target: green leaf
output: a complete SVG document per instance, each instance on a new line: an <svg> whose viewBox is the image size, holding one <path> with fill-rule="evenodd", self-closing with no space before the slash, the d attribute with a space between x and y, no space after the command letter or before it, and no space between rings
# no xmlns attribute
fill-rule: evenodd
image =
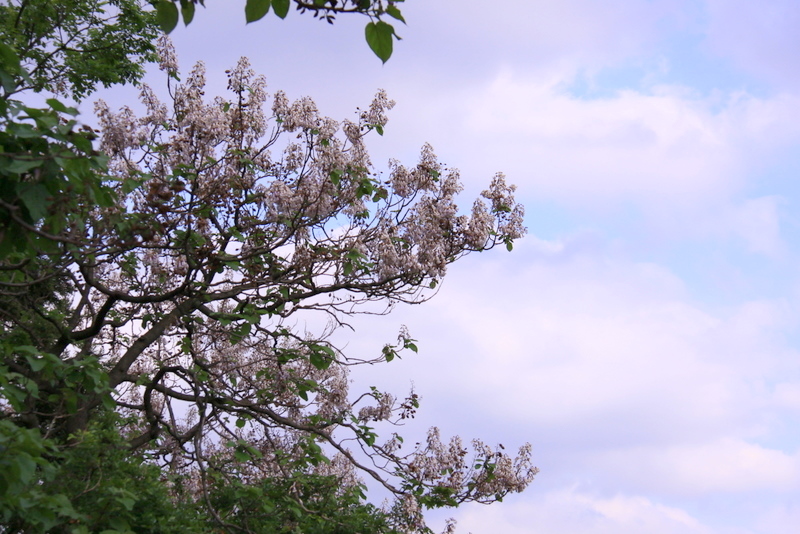
<svg viewBox="0 0 800 534"><path fill-rule="evenodd" d="M146 180L142 179L126 178L122 183L121 189L123 194L127 195L128 194L142 186Z"/></svg>
<svg viewBox="0 0 800 534"><path fill-rule="evenodd" d="M32 371L37 373L43 369L48 363L47 359L43 358L37 358L30 355L26 355L26 359Z"/></svg>
<svg viewBox="0 0 800 534"><path fill-rule="evenodd" d="M22 183L17 186L17 193L27 209L33 221L38 221L47 215L47 208L49 203L47 199L49 195L47 190L43 184L36 184Z"/></svg>
<svg viewBox="0 0 800 534"><path fill-rule="evenodd" d="M116 199L112 191L102 184L95 182L92 185L92 193L97 204L102 207L108 207L112 206L116 203Z"/></svg>
<svg viewBox="0 0 800 534"><path fill-rule="evenodd" d="M118 503L120 503L126 510L131 511L136 503L136 499L128 496L121 496L116 499Z"/></svg>
<svg viewBox="0 0 800 534"><path fill-rule="evenodd" d="M311 352L311 365L322 371L330 367L330 361L324 356L318 352Z"/></svg>
<svg viewBox="0 0 800 534"><path fill-rule="evenodd" d="M233 345L237 344L250 334L251 328L251 323L245 322L234 329L229 335L229 342Z"/></svg>
<svg viewBox="0 0 800 534"><path fill-rule="evenodd" d="M333 350L330 347L318 345L312 345L311 347L312 351L310 355L310 361L313 366L320 370L326 370L331 364L334 358L335 354Z"/></svg>
<svg viewBox="0 0 800 534"><path fill-rule="evenodd" d="M35 347L31 345L20 345L12 347L15 352L33 356L37 357L41 355L39 350Z"/></svg>
<svg viewBox="0 0 800 534"><path fill-rule="evenodd" d="M406 22L402 15L400 11L397 7L393 5L389 5L386 9L386 13L392 17L404 23L405 24Z"/></svg>
<svg viewBox="0 0 800 534"><path fill-rule="evenodd" d="M283 19L287 16L289 10L290 4L290 0L272 0L272 5L274 13L280 18Z"/></svg>
<svg viewBox="0 0 800 534"><path fill-rule="evenodd" d="M105 408L110 411L114 409L116 407L116 403L112 396L110 395L103 395L101 398L101 402L104 408Z"/></svg>
<svg viewBox="0 0 800 534"><path fill-rule="evenodd" d="M319 386L318 382L314 380L310 379L305 379L297 382L297 393L303 400L308 401L308 391L316 391Z"/></svg>
<svg viewBox="0 0 800 534"><path fill-rule="evenodd" d="M40 130L49 130L55 128L59 124L59 120L57 116L50 114L44 114L34 118L37 126Z"/></svg>
<svg viewBox="0 0 800 534"><path fill-rule="evenodd" d="M10 174L21 174L26 172L33 168L41 166L43 164L43 160L37 159L12 159L10 164L5 166L4 171Z"/></svg>
<svg viewBox="0 0 800 534"><path fill-rule="evenodd" d="M46 101L48 106L52 107L55 111L59 111L62 113L66 113L74 117L78 114L78 110L74 108L65 106L61 101L54 98L48 98Z"/></svg>
<svg viewBox="0 0 800 534"><path fill-rule="evenodd" d="M328 346L322 345L323 346L318 346L320 350L326 353L331 359L335 359L335 352L332 348Z"/></svg>
<svg viewBox="0 0 800 534"><path fill-rule="evenodd" d="M246 22L249 23L259 20L267 14L270 8L271 0L247 0L245 8Z"/></svg>
<svg viewBox="0 0 800 534"><path fill-rule="evenodd" d="M381 21L367 23L365 30L365 34L366 40L371 50L385 63L392 56L393 44L394 28L388 23Z"/></svg>
<svg viewBox="0 0 800 534"><path fill-rule="evenodd" d="M371 427L365 426L360 427L362 433L361 437L366 445L370 447L374 445L377 435Z"/></svg>
<svg viewBox="0 0 800 534"><path fill-rule="evenodd" d="M35 129L32 125L28 124L9 124L7 127L7 132L15 136L23 138L39 138L43 135L39 130Z"/></svg>
<svg viewBox="0 0 800 534"><path fill-rule="evenodd" d="M181 13L186 27L192 22L195 12L195 7L194 3L190 0L181 0Z"/></svg>
<svg viewBox="0 0 800 534"><path fill-rule="evenodd" d="M22 484L26 484L32 480L36 470L36 464L30 457L18 455L14 458L17 470L17 477Z"/></svg>
<svg viewBox="0 0 800 534"><path fill-rule="evenodd" d="M20 58L14 49L4 43L0 42L0 62L10 73L15 74L19 73L20 69Z"/></svg>
<svg viewBox="0 0 800 534"><path fill-rule="evenodd" d="M169 34L176 27L179 20L179 14L177 6L171 0L160 0L156 7L156 18L160 28L165 33Z"/></svg>
<svg viewBox="0 0 800 534"><path fill-rule="evenodd" d="M0 68L0 84L7 93L11 93L16 89L17 85L16 78L10 75L4 69ZM3 101L1 104L5 104Z"/></svg>
<svg viewBox="0 0 800 534"><path fill-rule="evenodd" d="M388 199L388 191L386 188L380 187L378 187L372 198L373 202L377 202L383 199Z"/></svg>

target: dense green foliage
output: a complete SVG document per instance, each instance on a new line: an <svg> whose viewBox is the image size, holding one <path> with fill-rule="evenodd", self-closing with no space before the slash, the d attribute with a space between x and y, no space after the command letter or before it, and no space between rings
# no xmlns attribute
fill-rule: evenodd
<svg viewBox="0 0 800 534"><path fill-rule="evenodd" d="M385 514L363 500L364 496L358 488L342 488L336 478L298 473L290 478L268 479L255 483L225 477L220 473L210 473L210 506L194 498L179 479L165 480L162 470L131 451L120 437L118 416L107 413L95 417L89 429L76 435L68 446L57 447L54 440L44 440L35 432L0 420L0 451L0 532L138 533L143 532L166 534L203 533L225 528L232 532L242 531L263 534L279 533L338 534L394 532L388 525Z"/></svg>
<svg viewBox="0 0 800 534"><path fill-rule="evenodd" d="M147 4L141 0L76 0L64 1L42 0L15 0L0 5L0 29L4 44L16 51L28 76L16 79L20 83L12 90L17 92L29 89L61 92L77 99L84 97L90 93L100 84L107 87L116 84L135 82L142 76L144 63L154 60L154 41L157 31L154 14L143 8ZM7 93L11 88L4 83Z"/></svg>
<svg viewBox="0 0 800 534"><path fill-rule="evenodd" d="M342 488L339 480L332 476L319 476L298 472L287 478L276 478L264 480L257 484L245 484L240 480L217 476L212 482L213 491L212 506L229 523L243 526L247 531L259 534L286 533L325 534L382 533L393 532L384 513L370 504L363 504L364 494L359 488Z"/></svg>
<svg viewBox="0 0 800 534"><path fill-rule="evenodd" d="M121 440L113 416L106 415L93 423L89 429L76 435L69 446L53 447L50 453L39 458L39 472L37 477L32 473L28 484L19 485L3 508L3 522L7 532L33 532L56 531L82 533L110 531L115 532L156 532L160 533L203 532L202 522L190 503L181 503L161 480L161 473L157 466L145 464L141 457L130 454Z"/></svg>

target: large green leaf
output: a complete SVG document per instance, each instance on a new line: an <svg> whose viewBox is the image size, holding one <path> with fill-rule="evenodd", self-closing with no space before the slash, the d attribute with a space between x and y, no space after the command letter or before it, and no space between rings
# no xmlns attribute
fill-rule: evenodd
<svg viewBox="0 0 800 534"><path fill-rule="evenodd" d="M245 8L246 22L249 23L259 20L267 14L270 8L271 0L247 0Z"/></svg>
<svg viewBox="0 0 800 534"><path fill-rule="evenodd" d="M310 363L318 369L323 370L327 369L335 359L335 353L331 347L323 345L312 344L311 346Z"/></svg>
<svg viewBox="0 0 800 534"><path fill-rule="evenodd" d="M272 0L272 5L274 13L280 18L283 19L287 16L290 6L290 0Z"/></svg>
<svg viewBox="0 0 800 534"><path fill-rule="evenodd" d="M176 27L179 20L179 16L178 7L171 0L160 0L156 7L156 15L157 21L162 31L169 34Z"/></svg>
<svg viewBox="0 0 800 534"><path fill-rule="evenodd" d="M22 183L17 185L17 193L27 209L32 220L35 222L40 220L46 216L49 204L48 198L49 193L43 184L38 184Z"/></svg>
<svg viewBox="0 0 800 534"><path fill-rule="evenodd" d="M13 74L19 73L20 69L20 59L15 50L4 43L0 42L0 64L9 72Z"/></svg>
<svg viewBox="0 0 800 534"><path fill-rule="evenodd" d="M195 7L194 3L190 0L181 0L181 12L185 25L188 26L192 22L195 12Z"/></svg>
<svg viewBox="0 0 800 534"><path fill-rule="evenodd" d="M0 168L4 173L17 174L25 173L32 169L40 166L43 164L43 160L39 159L13 159L7 164L0 164Z"/></svg>
<svg viewBox="0 0 800 534"><path fill-rule="evenodd" d="M365 27L365 35L367 43L374 53L385 63L391 56L393 48L393 44L394 28L388 23L381 21L371 22Z"/></svg>

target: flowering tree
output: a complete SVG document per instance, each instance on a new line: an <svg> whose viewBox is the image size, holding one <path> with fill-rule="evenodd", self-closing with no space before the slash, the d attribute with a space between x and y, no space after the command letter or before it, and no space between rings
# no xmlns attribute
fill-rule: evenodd
<svg viewBox="0 0 800 534"><path fill-rule="evenodd" d="M523 234L522 210L499 174L468 215L460 215L453 199L461 189L457 171L442 169L429 145L423 148L418 165L408 169L394 160L387 180L375 174L363 141L368 131L382 132L393 103L381 91L356 123L322 117L308 97L292 103L279 91L269 106L263 78L254 75L245 59L227 73L232 98L204 101L204 68L197 64L185 83L174 88L171 106L162 105L147 86L141 93L148 114L137 119L128 108L114 114L101 102L97 107L103 130L102 145L118 183L121 204L137 208L121 214L117 207L98 211L79 239L91 238L94 255L75 255L81 293L88 302L78 322L96 332L92 345L110 364L111 384L119 393L119 404L137 415L133 446L151 446L162 435L157 452L175 467L224 470L225 461L253 459L246 467L235 463L235 476L276 477L286 469L330 470L344 478L355 467L401 497L417 522L416 505L453 505L472 500L489 502L525 487L533 473L526 448L516 461L477 442L471 455L457 439L444 446L433 429L425 446L402 454L402 438L396 434L381 443L372 425L380 420L397 422L412 415L418 404L414 394L398 403L392 395L372 390L352 401L347 395L347 366L357 362L329 342L330 334L369 303L422 302L445 273L447 264L470 252L510 243ZM296 331L297 316L322 313L328 322L320 331ZM397 345L387 345L376 361L391 361L400 349L417 350L407 332L401 332ZM178 71L174 55L165 41L161 65L171 76ZM344 447L351 440L370 458L368 463ZM328 466L318 442L339 456ZM121 343L119 330L135 326L137 333ZM183 402L193 407L182 421L177 415Z"/></svg>
<svg viewBox="0 0 800 534"><path fill-rule="evenodd" d="M338 122L319 114L311 98L291 102L279 91L269 99L263 78L254 74L244 58L228 74L229 98L204 99L205 72L201 63L177 86L177 63L169 42L162 40L160 66L169 76L169 102L163 105L150 87L142 86L143 117L126 108L114 113L102 101L96 105L109 172L103 184L116 201L99 205L92 196L74 190L67 224L54 229L46 220L35 231L58 238L56 248L41 248L34 259L8 267L37 299L2 317L5 332L14 332L30 344L6 354L5 364L15 371L5 379L17 396L5 407L7 414L53 438L78 436L110 409L124 417L117 427L131 449L157 463L175 491L203 507L217 525L232 531L274 531L263 526L271 512L235 505L247 496L278 487L299 510L329 521L315 485L329 479L342 499L363 492L359 476L373 479L396 497L388 525L403 532L426 531L420 510L475 501L488 503L525 488L535 473L527 445L515 459L476 440L469 450L458 437L443 443L436 428L422 444L408 449L397 432L379 438L379 426L396 425L415 414L419 401L413 392L403 400L373 388L354 396L348 390L347 368L353 364L389 362L404 350L417 351L415 342L405 330L375 358L344 354L330 339L354 313L388 312L397 302L420 303L431 296L450 263L469 253L511 243L523 235L522 210L500 174L466 214L459 212L454 199L461 189L457 170L443 168L427 144L414 167L391 161L387 177L376 173L363 141L367 133L382 132L393 103L381 90L356 122ZM74 374L36 372L56 361L74 368L98 369L97 383L74 382Z"/></svg>
<svg viewBox="0 0 800 534"><path fill-rule="evenodd" d="M229 99L203 100L204 73L199 65L184 85L170 85L170 105L162 105L150 88L142 87L145 117L97 105L103 129L100 151L92 144L98 134L76 122L77 111L52 98L40 109L16 100L21 93L47 91L83 98L97 86L137 81L152 57L155 22L164 23L165 0L150 14L140 0L20 0L0 5L0 146L0 466L0 532L42 532L72 524L71 531L205 532L212 528L250 532L310 531L329 532L424 530L420 508L492 501L525 487L534 474L526 447L515 460L476 441L470 453L457 438L444 444L434 428L423 445L403 450L402 437L393 431L379 439L378 431L412 417L419 404L413 392L404 400L370 388L359 396L348 393L348 366L393 360L400 351L417 349L405 330L375 358L343 354L330 338L353 313L387 311L397 302L422 302L431 294L452 260L522 236L521 209L499 175L468 216L460 214L453 201L460 188L457 172L442 168L427 145L415 167L391 162L386 180L375 173L362 140L371 130L381 134L392 104L382 92L355 123L322 118L309 98L290 104L281 92L268 100L263 82L242 62L229 73ZM340 12L369 15L368 43L385 62L395 33L381 16L403 20L394 2L331 1L294 4L327 21ZM360 477L373 478L398 499L389 513L365 504ZM279 17L287 13L289 1L247 2L246 18L255 21L272 8ZM176 81L177 63L166 41L161 49L161 67ZM196 1L179 2L187 24Z"/></svg>

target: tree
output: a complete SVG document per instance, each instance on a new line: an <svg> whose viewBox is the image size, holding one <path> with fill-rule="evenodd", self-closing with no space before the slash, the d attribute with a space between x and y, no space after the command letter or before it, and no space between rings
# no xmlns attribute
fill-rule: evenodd
<svg viewBox="0 0 800 534"><path fill-rule="evenodd" d="M166 39L158 56L174 97L165 106L148 86L142 86L143 117L97 104L102 127L99 153L91 143L96 133L77 124L70 108L51 98L48 108L31 108L11 98L20 86L53 88L71 72L56 65L44 82L34 83L29 58L0 45L4 153L0 162L0 327L2 334L0 371L0 525L2 531L169 530L179 524L184 530L354 532L423 531L422 508L500 500L509 491L521 491L535 475L526 446L516 460L477 441L470 454L457 437L445 444L433 428L424 444L409 450L394 430L382 441L378 430L414 416L419 400L413 392L403 400L374 389L349 396L347 370L351 364L389 362L417 345L405 330L375 358L343 354L330 337L353 313L387 311L397 302L421 303L432 295L448 264L472 252L510 244L524 233L521 210L500 174L467 216L460 214L454 200L460 189L457 171L440 166L430 146L423 147L419 163L409 168L392 161L387 178L375 172L363 142L366 134L383 132L392 103L381 91L356 123L323 118L309 98L290 103L280 91L269 102L263 82L243 60L228 73L230 98L204 101L204 69L198 64L183 84L177 85L177 61ZM390 512L366 505L358 473L384 485L398 499ZM85 70L102 83L106 65ZM155 526L148 511L161 510L166 518ZM181 503L167 511L147 503ZM301 318L308 321L307 331L295 328ZM132 493L121 480L137 480Z"/></svg>
<svg viewBox="0 0 800 534"><path fill-rule="evenodd" d="M79 99L88 95L100 84L106 87L116 84L137 82L144 73L143 65L155 59L154 41L157 35L156 19L154 13L145 10L146 3L139 0L75 0L55 2L51 0L13 0L0 5L0 31L2 35L6 59L12 53L20 58L25 77L8 73L2 79L6 99L15 94L28 91L61 93Z"/></svg>

